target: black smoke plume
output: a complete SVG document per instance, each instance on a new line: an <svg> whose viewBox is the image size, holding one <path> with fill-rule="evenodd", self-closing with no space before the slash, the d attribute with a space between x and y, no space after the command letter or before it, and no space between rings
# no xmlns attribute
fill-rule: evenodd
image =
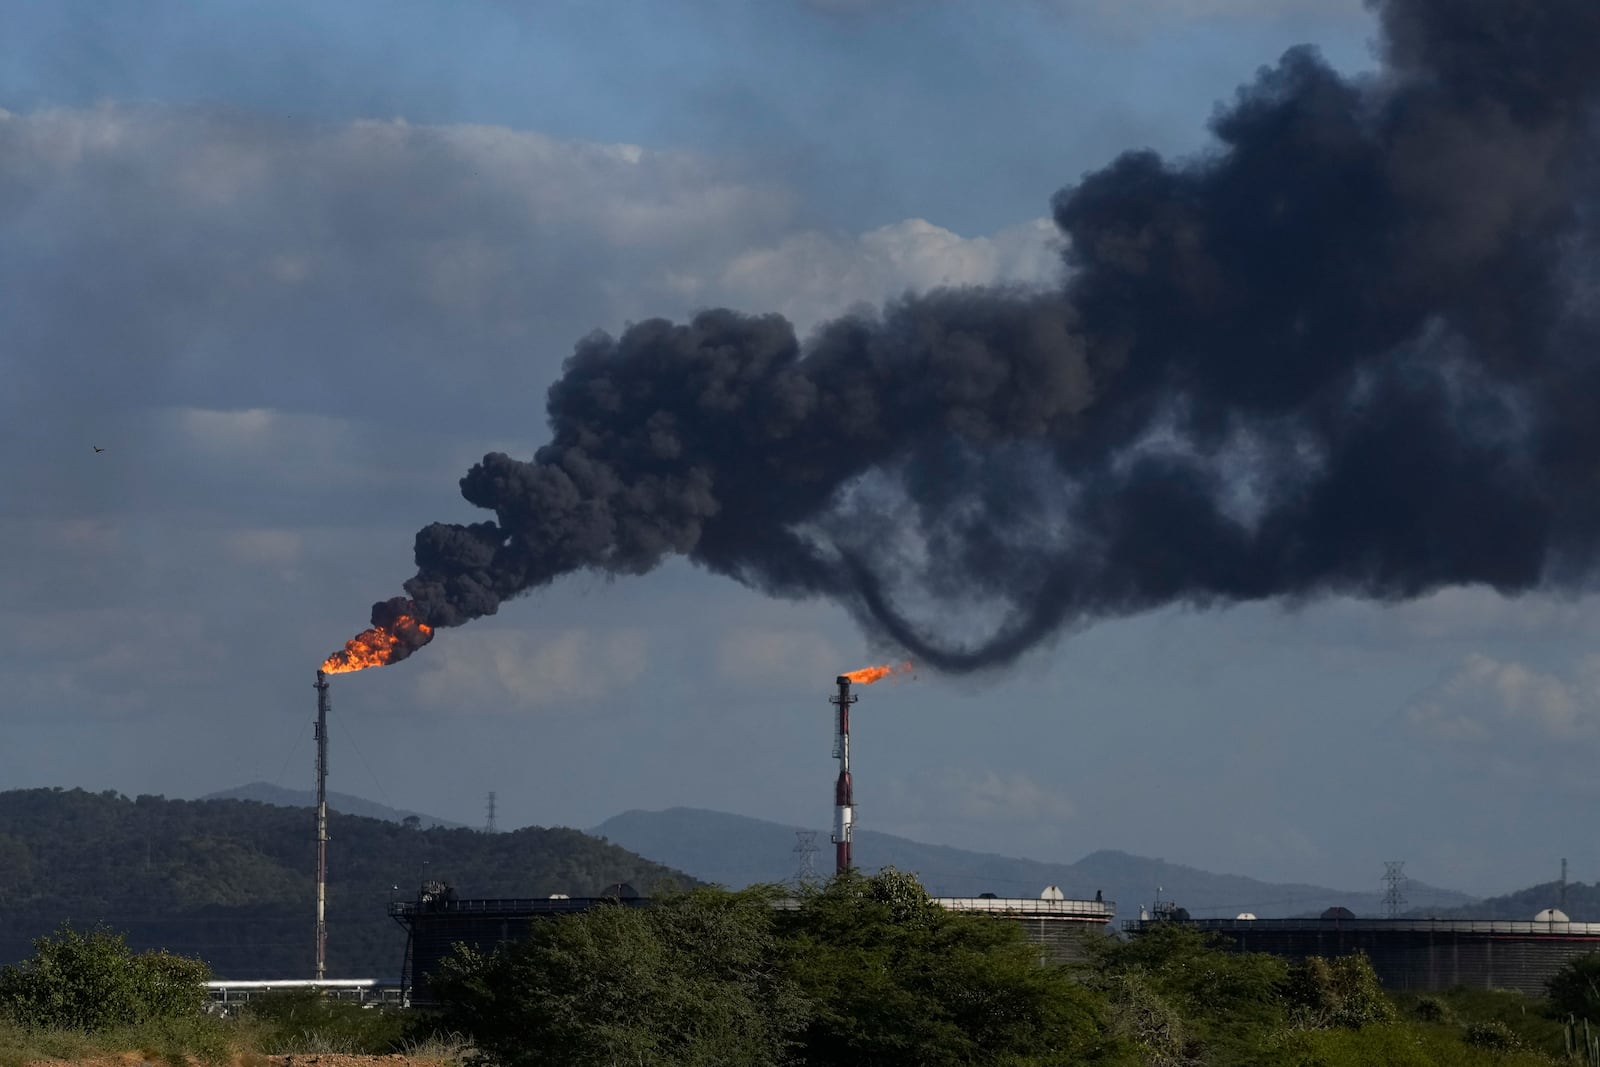
<svg viewBox="0 0 1600 1067"><path fill-rule="evenodd" d="M786 320L713 309L682 325L656 320L582 340L548 395L551 440L529 462L491 453L461 480L462 494L495 520L422 529L406 594L430 625L456 626L575 569L638 575L674 554L779 597L825 596L846 605L869 630L930 665L955 672L1004 664L1061 628L1177 602L1201 605L1337 593L1390 601L1461 583L1506 591L1587 586L1600 544L1600 376L1596 231L1600 8L1596 0L1386 0L1374 3L1384 48L1380 73L1352 81L1302 47L1261 72L1213 119L1214 147L1190 160L1132 151L1055 196L1054 215L1068 242L1064 288L1050 295L993 289L942 290L828 324L803 346Z"/></svg>

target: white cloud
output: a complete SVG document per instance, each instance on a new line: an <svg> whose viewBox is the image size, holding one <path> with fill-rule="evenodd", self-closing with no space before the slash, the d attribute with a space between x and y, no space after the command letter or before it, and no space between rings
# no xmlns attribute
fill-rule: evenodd
<svg viewBox="0 0 1600 1067"><path fill-rule="evenodd" d="M800 0L805 6L828 16L860 16L876 13L892 14L915 13L919 7L960 7L986 3L990 11L1005 7L1032 8L1078 22L1133 27L1183 20L1301 16L1355 18L1365 13L1361 0Z"/></svg>
<svg viewBox="0 0 1600 1067"><path fill-rule="evenodd" d="M695 302L770 307L791 319L802 332L861 303L876 304L911 290L996 283L1038 286L1055 282L1060 276L1061 237L1051 222L1040 218L987 237L967 238L922 219L909 219L856 235L807 231L788 234L774 244L741 252L711 277L677 272L664 276L663 284Z"/></svg>
<svg viewBox="0 0 1600 1067"><path fill-rule="evenodd" d="M234 413L225 429L238 433L260 414L305 408L478 427L485 407L526 417L575 341L592 330L724 302L750 311L784 310L806 327L855 305L937 285L1051 281L1058 264L1055 229L1041 219L991 235L961 236L921 218L898 221L855 235L799 227L796 193L775 182L751 180L711 156L630 145L569 141L508 127L363 121L310 127L233 113L108 105L10 115L0 121L0 183L11 192L0 207L0 269L19 286L13 295L18 414L71 404L86 420L183 395L192 406Z"/></svg>
<svg viewBox="0 0 1600 1067"><path fill-rule="evenodd" d="M1034 0L1067 13L1092 13L1104 16L1159 18L1164 17L1200 18L1223 16L1255 16L1306 13L1330 15L1354 15L1363 12L1361 0Z"/></svg>
<svg viewBox="0 0 1600 1067"><path fill-rule="evenodd" d="M1445 741L1489 744L1519 749L1546 744L1592 744L1600 739L1600 657L1586 657L1570 680L1539 672L1521 663L1500 660L1477 653L1468 656L1458 670L1412 702L1405 712L1409 725L1426 736Z"/></svg>
<svg viewBox="0 0 1600 1067"><path fill-rule="evenodd" d="M237 489L288 491L297 494L320 490L343 490L448 485L463 469L462 456L444 452L438 436L403 425L259 407L236 410L183 407L156 411L151 453L139 457L142 470L158 459L192 476L198 468L220 470ZM473 458L487 448L481 442L469 445L465 458Z"/></svg>
<svg viewBox="0 0 1600 1067"><path fill-rule="evenodd" d="M640 629L621 628L599 632L583 629L556 631L507 631L475 627L469 640L454 640L448 631L424 652L426 669L417 682L422 702L445 714L479 714L552 708L581 701L587 706L628 689L643 676L651 661L648 634Z"/></svg>
<svg viewBox="0 0 1600 1067"><path fill-rule="evenodd" d="M1446 588L1423 598L1386 607L1386 615L1412 638L1427 640L1444 640L1489 636L1499 637L1571 634L1577 629L1592 630L1600 623L1599 601L1541 594L1507 597L1483 586Z"/></svg>
<svg viewBox="0 0 1600 1067"><path fill-rule="evenodd" d="M716 678L721 682L776 687L803 686L838 673L843 662L840 650L823 635L814 631L760 627L738 629L723 633L714 648L713 667Z"/></svg>

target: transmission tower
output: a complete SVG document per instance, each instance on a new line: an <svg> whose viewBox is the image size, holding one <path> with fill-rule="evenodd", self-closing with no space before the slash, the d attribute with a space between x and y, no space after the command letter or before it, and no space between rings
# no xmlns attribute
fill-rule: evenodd
<svg viewBox="0 0 1600 1067"><path fill-rule="evenodd" d="M820 879L815 864L815 857L819 850L816 844L816 831L796 830L797 843L792 850L801 857L795 877L796 884L801 886L813 884Z"/></svg>
<svg viewBox="0 0 1600 1067"><path fill-rule="evenodd" d="M485 833L497 833L496 812L496 795L495 791L489 791L487 795Z"/></svg>
<svg viewBox="0 0 1600 1067"><path fill-rule="evenodd" d="M1407 902L1404 893L1407 879L1403 872L1404 861L1386 861L1384 880L1386 888L1383 898L1386 918L1398 918L1403 905Z"/></svg>

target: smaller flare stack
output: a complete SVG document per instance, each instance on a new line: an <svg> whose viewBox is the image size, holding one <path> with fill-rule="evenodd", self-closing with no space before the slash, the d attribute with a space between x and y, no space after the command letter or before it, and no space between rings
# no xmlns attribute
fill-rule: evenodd
<svg viewBox="0 0 1600 1067"><path fill-rule="evenodd" d="M836 849L836 874L852 868L852 840L854 817L853 786L850 768L849 731L850 708L859 698L851 693L852 684L868 685L895 674L911 671L910 662L897 665L874 666L839 675L835 680L839 691L829 700L837 709L835 742L833 754L839 763L839 773L835 783L834 825L831 839Z"/></svg>
<svg viewBox="0 0 1600 1067"><path fill-rule="evenodd" d="M836 848L836 873L842 873L852 867L851 843L853 824L853 788L849 763L849 708L858 698L851 693L851 679L847 674L836 677L838 693L829 701L837 707L837 727L833 754L840 764L835 787L835 807L833 831L831 839Z"/></svg>
<svg viewBox="0 0 1600 1067"><path fill-rule="evenodd" d="M327 775L329 688L325 670L316 671L317 717L315 724L316 758L315 762L316 782L316 910L314 971L316 981L325 979L327 933L325 909L327 872L327 809L326 786Z"/></svg>

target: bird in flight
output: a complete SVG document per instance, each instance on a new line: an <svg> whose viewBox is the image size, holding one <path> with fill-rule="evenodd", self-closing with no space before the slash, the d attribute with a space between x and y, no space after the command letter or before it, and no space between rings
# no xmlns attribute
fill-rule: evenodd
<svg viewBox="0 0 1600 1067"><path fill-rule="evenodd" d="M98 446L92 446L94 453L101 453L107 450L102 447Z"/></svg>

